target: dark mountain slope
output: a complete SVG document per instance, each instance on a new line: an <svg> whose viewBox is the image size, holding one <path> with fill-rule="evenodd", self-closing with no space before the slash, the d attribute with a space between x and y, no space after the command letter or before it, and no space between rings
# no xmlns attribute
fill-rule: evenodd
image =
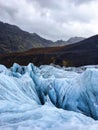
<svg viewBox="0 0 98 130"><path fill-rule="evenodd" d="M66 59L68 61L70 61L71 65L76 66L91 64L98 64L98 35L94 35L96 36L93 36L85 40L79 42L75 44L69 45L63 48L59 53L61 53L59 56L61 60Z"/></svg>
<svg viewBox="0 0 98 130"><path fill-rule="evenodd" d="M75 44L67 45L69 46L64 47L64 50L68 49L67 50L67 51L70 50L70 51L74 49L75 50L79 50L77 51L82 50L83 51L84 50L89 51L87 50L97 49L98 47L98 35L94 35L96 36L93 36L84 40L79 42Z"/></svg>
<svg viewBox="0 0 98 130"><path fill-rule="evenodd" d="M18 52L25 51L31 48L44 47L49 45L50 47L50 44L53 44L52 41L44 39L45 38L42 38L38 35L34 33L33 34L26 32L22 30L16 26L0 22L0 53L16 52Z"/></svg>
<svg viewBox="0 0 98 130"><path fill-rule="evenodd" d="M5 65L9 67L12 66L13 63L16 62L22 65L26 65L31 62L38 66L44 64L48 64L52 63L57 64L63 66L63 65L68 66L78 66L92 64L98 64L98 35L96 35L94 36L82 41L75 44L70 45L61 47L57 47L43 48L38 48L34 49L34 48L28 51L27 51L20 53L14 53L2 55L0 57L0 63Z"/></svg>
<svg viewBox="0 0 98 130"><path fill-rule="evenodd" d="M35 33L29 33L20 29L20 28L14 25L11 25L6 23L0 22L0 54L3 54L11 52L22 52L32 48L48 47L58 46L62 46L73 43L80 39L80 40L84 40L80 38L74 38L71 40L67 42L68 41L57 40L59 41L54 42L50 40L45 39L41 37Z"/></svg>

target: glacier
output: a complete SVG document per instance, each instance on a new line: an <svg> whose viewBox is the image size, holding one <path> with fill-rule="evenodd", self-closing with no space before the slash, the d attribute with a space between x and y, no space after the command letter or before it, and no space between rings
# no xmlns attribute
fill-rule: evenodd
<svg viewBox="0 0 98 130"><path fill-rule="evenodd" d="M0 65L0 130L44 130L42 129L49 130L60 130L58 129L67 130L88 130L86 129L93 130L98 130L98 74L98 65L94 66L84 66L76 68L77 67L61 67L52 65L42 65L38 67L31 63L27 66L21 66L16 63L15 62L11 68L7 68L3 65Z"/></svg>

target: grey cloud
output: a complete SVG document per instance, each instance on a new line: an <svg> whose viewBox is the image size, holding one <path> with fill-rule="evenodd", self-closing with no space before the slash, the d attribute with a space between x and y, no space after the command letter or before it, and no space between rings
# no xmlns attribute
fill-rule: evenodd
<svg viewBox="0 0 98 130"><path fill-rule="evenodd" d="M54 40L61 39L68 39L69 37L76 36L83 36L87 37L94 34L98 33L97 26L98 28L98 16L96 11L98 6L98 1L96 0L63 0L59 1L55 0L20 0L19 2L16 0L0 0L0 19L6 22L7 22L18 25L19 26L23 29L30 32L34 32L37 33L46 38Z"/></svg>
<svg viewBox="0 0 98 130"><path fill-rule="evenodd" d="M60 2L59 2L56 0L32 0L34 1L30 0L28 0L32 3L34 3L34 2L38 4L40 7L45 8L55 9L60 8Z"/></svg>
<svg viewBox="0 0 98 130"><path fill-rule="evenodd" d="M13 6L13 9L11 6L11 8L8 6L0 4L0 15L1 17L4 13L5 14L9 17L13 19L14 19L16 12L17 14L17 8L16 10Z"/></svg>
<svg viewBox="0 0 98 130"><path fill-rule="evenodd" d="M88 2L97 1L95 0L71 0L69 1L74 3L75 4L79 4L77 5L82 4L86 3L87 5Z"/></svg>

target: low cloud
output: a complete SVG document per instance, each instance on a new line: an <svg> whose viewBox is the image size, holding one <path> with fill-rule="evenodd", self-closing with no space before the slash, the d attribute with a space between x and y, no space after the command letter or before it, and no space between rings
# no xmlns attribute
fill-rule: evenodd
<svg viewBox="0 0 98 130"><path fill-rule="evenodd" d="M46 38L54 40L61 39L65 40L69 38L70 37L77 36L88 37L94 35L98 33L98 16L97 12L98 2L97 0L63 0L59 1L55 0L19 0L21 1L13 0L0 0L0 20L4 22L6 22L17 25L23 29L25 30L33 33L33 32L37 33L42 36Z"/></svg>

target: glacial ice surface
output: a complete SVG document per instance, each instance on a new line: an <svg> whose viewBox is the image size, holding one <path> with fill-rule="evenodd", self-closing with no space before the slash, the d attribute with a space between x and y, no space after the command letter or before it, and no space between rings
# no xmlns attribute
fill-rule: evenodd
<svg viewBox="0 0 98 130"><path fill-rule="evenodd" d="M28 66L21 66L15 63L9 70L4 66L0 64L0 130L44 130L42 129L49 130L77 130L98 130L98 74L98 66L86 66L77 68L73 67L65 68L67 67L56 67L52 65L41 65L39 68L30 63Z"/></svg>

